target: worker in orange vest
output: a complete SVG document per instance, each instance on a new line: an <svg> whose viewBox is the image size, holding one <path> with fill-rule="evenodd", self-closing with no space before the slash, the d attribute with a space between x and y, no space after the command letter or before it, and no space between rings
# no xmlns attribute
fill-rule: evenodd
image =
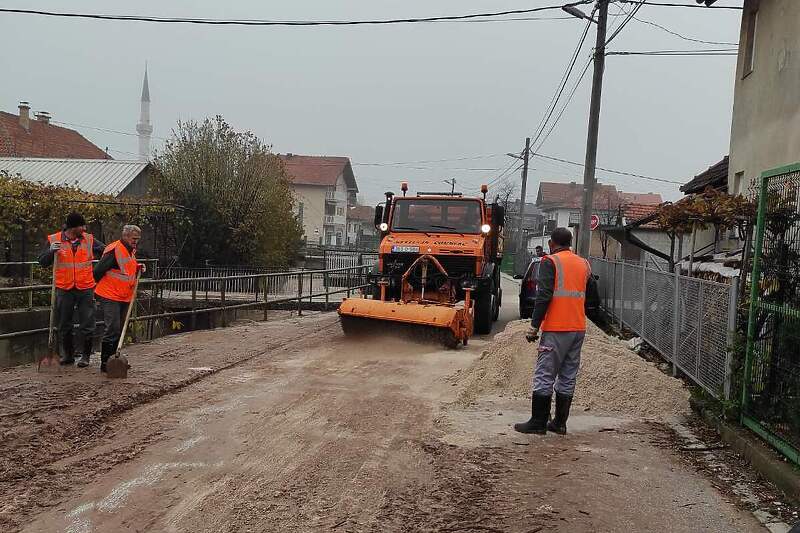
<svg viewBox="0 0 800 533"><path fill-rule="evenodd" d="M64 229L48 236L46 249L40 254L38 261L42 266L49 267L58 259L54 272L56 292L55 306L56 320L61 357L60 365L72 365L75 361L75 345L73 339L73 317L76 307L79 320L79 332L82 338L82 353L78 362L79 367L89 366L93 345L93 335L95 331L95 315L94 294L95 282L92 271L92 262L95 256L99 256L104 248L104 244L94 238L92 234L86 232L86 222L83 216L73 211L66 218Z"/></svg>
<svg viewBox="0 0 800 533"><path fill-rule="evenodd" d="M549 241L550 255L543 257L539 269L536 301L532 317L531 328L526 335L529 342L534 342L542 331L533 383L531 407L531 418L526 422L513 425L515 430L522 433L545 434L548 430L560 434L566 434L566 425L574 393L586 327L586 301L593 303L599 301L596 283L587 260L570 251L572 235L569 229L561 227L554 230ZM556 395L555 416L550 420L551 403L554 390Z"/></svg>
<svg viewBox="0 0 800 533"><path fill-rule="evenodd" d="M108 360L115 352L121 333L122 326L129 305L132 300L137 273L144 270L144 265L137 262L135 255L142 231L137 225L124 225L121 239L106 246L102 257L94 269L94 279L98 281L95 293L102 305L105 328L101 346L101 372L106 372L106 365Z"/></svg>

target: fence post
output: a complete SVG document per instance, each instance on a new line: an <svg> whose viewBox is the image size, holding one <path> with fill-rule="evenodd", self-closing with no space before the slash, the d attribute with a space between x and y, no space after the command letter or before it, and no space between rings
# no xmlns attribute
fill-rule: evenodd
<svg viewBox="0 0 800 533"><path fill-rule="evenodd" d="M673 304L673 349L672 366L673 376L677 376L677 364L679 348L680 328L680 281L679 268L673 274L674 289L673 294L674 303Z"/></svg>
<svg viewBox="0 0 800 533"><path fill-rule="evenodd" d="M191 323L191 327L192 331L196 330L196 310L197 290L196 283L192 283L192 306Z"/></svg>
<svg viewBox="0 0 800 533"><path fill-rule="evenodd" d="M29 265L29 276L30 286L34 285L34 276L33 272L34 266L31 262ZM31 309L33 308L33 290L28 292L28 308Z"/></svg>
<svg viewBox="0 0 800 533"><path fill-rule="evenodd" d="M611 285L612 289L611 300L611 320L612 324L616 308L616 274L617 264L615 261L613 264L613 273L611 279L612 280Z"/></svg>
<svg viewBox="0 0 800 533"><path fill-rule="evenodd" d="M325 291L325 310L327 311L329 308L329 299L330 289L329 285L328 272L326 268L323 274L323 280Z"/></svg>
<svg viewBox="0 0 800 533"><path fill-rule="evenodd" d="M642 269L642 309L641 328L640 337L644 339L645 337L645 321L646 317L647 297L646 273L647 269L646 264L643 264Z"/></svg>
<svg viewBox="0 0 800 533"><path fill-rule="evenodd" d="M309 301L310 307L313 311L313 277L314 273L310 273L309 276Z"/></svg>
<svg viewBox="0 0 800 533"><path fill-rule="evenodd" d="M696 359L695 362L695 375L698 379L700 376L700 362L702 355L702 337L704 306L704 285L698 281L698 318Z"/></svg>
<svg viewBox="0 0 800 533"><path fill-rule="evenodd" d="M622 269L621 276L620 291L621 289L620 307L620 311L619 320L620 330L624 329L624 325L623 318L624 314L625 296L625 292L624 288L625 286L624 282L625 278L625 263L624 260L621 264Z"/></svg>
<svg viewBox="0 0 800 533"><path fill-rule="evenodd" d="M226 304L226 286L225 279L221 280L220 293L221 297L222 317L222 323L223 327L227 327Z"/></svg>
<svg viewBox="0 0 800 533"><path fill-rule="evenodd" d="M349 268L346 271L346 282L347 290L346 295L347 293L347 298L351 298L351 272Z"/></svg>
<svg viewBox="0 0 800 533"><path fill-rule="evenodd" d="M269 277L264 276L264 320L266 323L267 317L267 310L269 307Z"/></svg>
<svg viewBox="0 0 800 533"><path fill-rule="evenodd" d="M298 316L302 316L302 301L303 283L303 279L302 272L298 272L298 282L297 305L297 312Z"/></svg>
<svg viewBox="0 0 800 533"><path fill-rule="evenodd" d="M727 401L731 399L732 377L732 349L735 341L736 329L736 323L738 311L739 276L734 276L731 280L731 286L729 290L728 321L728 326L724 382L724 397Z"/></svg>

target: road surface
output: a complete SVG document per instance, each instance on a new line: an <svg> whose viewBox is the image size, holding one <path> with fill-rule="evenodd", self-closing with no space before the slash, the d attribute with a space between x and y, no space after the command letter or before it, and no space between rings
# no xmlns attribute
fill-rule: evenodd
<svg viewBox="0 0 800 533"><path fill-rule="evenodd" d="M503 531L524 533L539 531L759 531L761 526L664 445L669 438L663 428L637 421L576 415L570 436L542 438L516 435L509 424L528 418L528 404L491 400L466 409L453 406L454 388L447 378L479 357L491 338L475 337L467 348L449 352L399 339L344 339L333 313L179 335L128 349L134 367L128 382L110 382L74 369L57 376L38 377L28 368L0 373L0 391L11 400L0 409L0 429L7 451L0 475L0 531L75 533L137 531L181 532L342 531ZM508 285L499 328L517 315L514 288Z"/></svg>

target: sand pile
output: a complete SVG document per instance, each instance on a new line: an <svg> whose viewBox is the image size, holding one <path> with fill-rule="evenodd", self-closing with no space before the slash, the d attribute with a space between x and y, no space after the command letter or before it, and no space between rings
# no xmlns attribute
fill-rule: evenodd
<svg viewBox="0 0 800 533"><path fill-rule="evenodd" d="M680 380L668 376L627 348L623 341L609 336L590 322L582 352L581 366L574 403L575 408L592 412L623 415L631 417L661 419L668 418L689 412L689 391ZM521 398L530 396L532 375L537 353L535 346L527 343L524 336L529 321L516 321L508 324L505 330L497 335L489 346L472 366L450 378L460 387L457 403L464 406L474 403L479 396L489 394L510 395Z"/></svg>

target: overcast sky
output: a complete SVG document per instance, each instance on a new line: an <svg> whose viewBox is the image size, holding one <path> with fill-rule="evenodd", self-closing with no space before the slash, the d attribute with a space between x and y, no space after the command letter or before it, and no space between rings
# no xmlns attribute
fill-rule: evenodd
<svg viewBox="0 0 800 533"><path fill-rule="evenodd" d="M178 119L199 119L221 113L236 129L251 130L282 153L349 156L353 162L359 187L369 203L376 203L386 189L398 190L401 179L410 181L412 191L446 188L441 180L454 177L466 193L495 178L512 162L504 153L519 152L540 121L585 24L577 19L355 27L216 27L80 20L0 14L0 43L6 75L0 84L0 109L15 112L19 100L30 100L34 111L48 110L56 121L135 132L145 60L149 65L154 136L166 137ZM611 56L607 60L598 162L600 166L684 182L728 154L735 57L695 57ZM282 0L278 1L140 0L136 2L0 0L0 7L80 12L219 18L278 19L363 19L460 14L555 5L555 0ZM644 6L638 16L690 37L725 42L738 41L739 11ZM583 162L591 70L541 153ZM676 50L725 47L688 42L649 25L633 20L612 44L615 50ZM539 181L583 181L581 168L534 158L529 180L528 201L534 201ZM135 137L75 127L116 159L133 158L138 146ZM630 192L659 192L669 199L679 197L678 186L599 172L599 180ZM400 166L364 165L462 158L476 159ZM577 64L584 67L595 38L593 30ZM717 5L741 5L741 0L720 0ZM559 10L535 16L562 16Z"/></svg>

